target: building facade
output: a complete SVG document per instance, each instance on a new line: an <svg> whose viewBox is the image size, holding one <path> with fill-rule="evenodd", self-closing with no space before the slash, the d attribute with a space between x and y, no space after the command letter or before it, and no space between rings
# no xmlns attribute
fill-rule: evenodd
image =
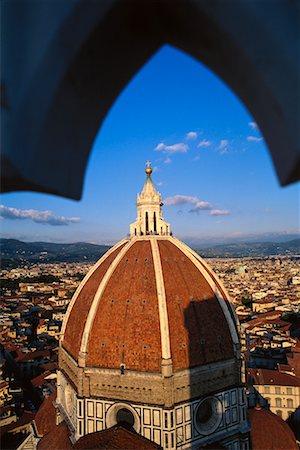
<svg viewBox="0 0 300 450"><path fill-rule="evenodd" d="M161 195L156 191L151 178L151 169L148 164L146 171L146 181L137 203L137 220L130 227L130 236L116 244L94 266L79 286L69 306L63 325L59 353L59 365L56 406L57 410L57 423L64 421L70 430L72 443L87 434L101 431L119 424L135 431L166 449L191 448L219 443L229 450L247 450L249 446L246 398L241 375L241 356L238 325L234 311L224 287L204 261L186 245L172 236L169 224L163 220Z"/></svg>
<svg viewBox="0 0 300 450"><path fill-rule="evenodd" d="M252 387L251 398L250 400L255 397L255 391L257 391L265 400L271 411L280 417L284 420L287 420L291 414L293 414L300 404L300 379L294 375L274 370L256 368L254 369L248 369L248 378ZM254 404L257 400L253 400Z"/></svg>

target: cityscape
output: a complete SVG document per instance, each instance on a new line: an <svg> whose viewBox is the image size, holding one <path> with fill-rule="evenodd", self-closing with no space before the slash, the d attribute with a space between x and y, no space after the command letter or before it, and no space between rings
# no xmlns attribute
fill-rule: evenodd
<svg viewBox="0 0 300 450"><path fill-rule="evenodd" d="M59 355L62 336L66 339L68 327L63 331L67 311L78 289L82 282L88 286L87 274L95 272L94 262L87 261L83 251L77 262L47 262L47 250L34 255L41 260L33 262L26 260L26 251L14 250L17 257L19 252L24 258L9 268L9 262L14 259L4 258L1 271L1 314L0 318L1 334L1 421L3 448L48 448L51 444L59 448L72 448L69 433L57 426L56 441L53 435L53 428L57 423L56 394L61 376L64 357ZM288 253L268 256L222 257L206 258L207 262L228 293L239 321L239 336L241 348L241 386L245 387L249 420L243 412L243 419L254 422L253 414L261 411L274 413L293 433L294 445L290 435L289 448L296 448L299 441L300 367L300 284L299 253ZM130 226L132 240L158 239L173 239L169 226L161 217L161 200L151 181L151 169L148 165L146 182L138 201L138 208L149 208L147 200L150 195L153 205L157 201L155 220L143 222L143 214L138 213L138 220ZM165 432L164 445L158 432L144 427L144 433L150 448L189 448L189 442L196 431L185 432L185 436L177 429L169 434ZM222 448L251 448L247 436L250 430L252 444L257 441L256 430L243 424L242 447L227 446ZM129 410L123 408L125 430L132 418ZM79 419L79 436L84 436L83 423ZM103 249L103 258L113 250L108 247ZM135 448L148 448L145 443L139 442ZM121 374L128 371L125 362L121 368ZM202 448L218 448L208 442ZM93 426L87 433L99 433ZM282 430L286 440L289 431ZM4 243L2 243L2 256L5 256ZM79 317L76 332L80 333ZM101 439L94 448L101 448ZM70 349L77 344L72 340ZM97 425L97 430L101 430L103 425ZM123 445L128 441L122 436ZM137 238L137 229L142 230ZM88 253L89 248L81 246ZM118 288L114 295L118 296Z"/></svg>
<svg viewBox="0 0 300 450"><path fill-rule="evenodd" d="M1 1L1 132L0 273L0 449L10 450L300 450L300 207L299 71L297 66L300 37L298 2L175 0L125 0Z"/></svg>

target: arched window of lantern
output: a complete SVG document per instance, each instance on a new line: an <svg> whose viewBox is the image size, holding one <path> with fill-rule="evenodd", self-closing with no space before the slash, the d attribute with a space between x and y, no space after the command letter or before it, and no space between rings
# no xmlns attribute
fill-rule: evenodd
<svg viewBox="0 0 300 450"><path fill-rule="evenodd" d="M146 235L149 231L149 224L148 213L146 210L145 215L145 219Z"/></svg>

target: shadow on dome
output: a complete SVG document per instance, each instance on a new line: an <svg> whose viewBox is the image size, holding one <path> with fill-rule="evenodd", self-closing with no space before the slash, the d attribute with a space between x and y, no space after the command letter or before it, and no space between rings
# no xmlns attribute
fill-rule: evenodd
<svg viewBox="0 0 300 450"><path fill-rule="evenodd" d="M231 335L228 320L225 316L219 302L224 300L218 300L216 296L202 300L193 298L182 312L184 319L185 332L187 336L188 348L184 349L184 341L181 346L181 351L176 353L187 358L185 367L189 367L189 377L187 386L181 386L176 389L183 394L187 387L191 401L191 421L187 424L187 412L177 410L176 421L182 417L182 427L177 427L176 434L176 442L179 446L190 436L195 439L201 438L203 443L200 448L225 448L227 442L231 442L233 437L227 434L228 426L238 427L241 422L245 421L246 416L245 397L242 387L240 372L240 362ZM177 343L171 341L171 345L179 345L182 337L182 330L178 329ZM247 429L239 435L239 442L247 441ZM172 362L176 367L176 361Z"/></svg>
<svg viewBox="0 0 300 450"><path fill-rule="evenodd" d="M196 299L192 299L187 308L184 309L184 322L188 335L188 362L187 367L191 368L202 365L216 363L225 359L233 358L234 354L234 348L228 324L219 303L218 299L215 296L204 300Z"/></svg>

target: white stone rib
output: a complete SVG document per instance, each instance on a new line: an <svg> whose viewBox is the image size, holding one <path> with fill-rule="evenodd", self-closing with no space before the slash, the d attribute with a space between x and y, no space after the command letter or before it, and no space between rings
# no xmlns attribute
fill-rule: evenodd
<svg viewBox="0 0 300 450"><path fill-rule="evenodd" d="M195 258L192 261L205 278L209 285L212 289L218 300L223 312L229 326L230 331L233 343L239 345L239 340L238 335L229 310L227 305L216 284L212 278L209 275L202 265L202 264L210 271L208 265L191 249L185 244L179 240L175 238L168 238L173 243L191 260L191 255ZM223 290L223 285L220 283L221 286ZM225 294L226 292L224 287Z"/></svg>
<svg viewBox="0 0 300 450"><path fill-rule="evenodd" d="M85 360L86 352L87 348L88 338L94 319L98 306L100 300L109 280L119 263L127 252L138 239L131 239L124 247L119 253L113 261L106 272L101 282L95 295L87 317L86 323L81 342L81 346L79 356Z"/></svg>
<svg viewBox="0 0 300 450"><path fill-rule="evenodd" d="M67 311L63 321L61 333L60 338L60 344L63 340L67 323L73 307L82 289L86 283L93 274L104 261L118 248L128 241L127 237L119 242L106 252L98 261L89 271L79 285L67 309Z"/></svg>
<svg viewBox="0 0 300 450"><path fill-rule="evenodd" d="M161 338L162 358L167 360L171 359L171 353L170 340L169 329L168 316L164 283L163 276L162 268L159 250L156 238L150 238L154 267L155 273L158 302L159 310L160 330Z"/></svg>

